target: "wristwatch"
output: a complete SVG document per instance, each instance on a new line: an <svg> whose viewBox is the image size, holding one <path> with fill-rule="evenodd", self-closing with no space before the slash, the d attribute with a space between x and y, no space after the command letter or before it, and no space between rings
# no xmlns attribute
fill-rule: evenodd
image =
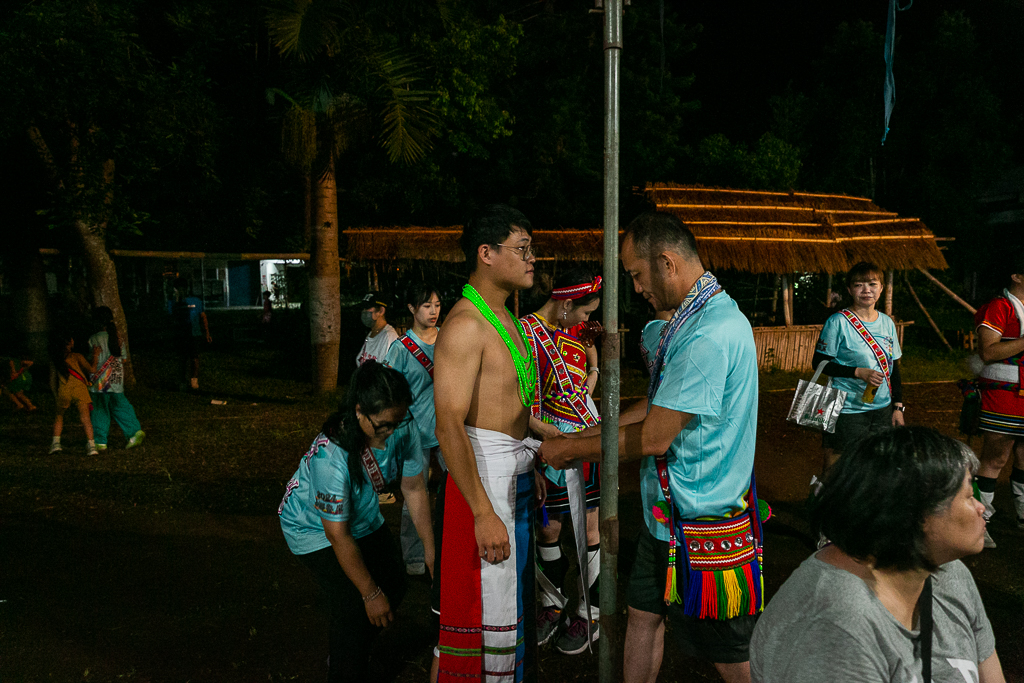
<svg viewBox="0 0 1024 683"><path fill-rule="evenodd" d="M896 410L905 413L906 409L905 405L899 404L901 405L895 405L893 406L894 410Z"/></svg>

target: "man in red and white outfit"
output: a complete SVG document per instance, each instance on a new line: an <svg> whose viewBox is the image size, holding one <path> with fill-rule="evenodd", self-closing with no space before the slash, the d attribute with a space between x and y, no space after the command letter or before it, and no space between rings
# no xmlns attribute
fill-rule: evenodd
<svg viewBox="0 0 1024 683"><path fill-rule="evenodd" d="M982 394L980 429L985 432L977 480L981 500L987 509L984 514L987 520L995 511L992 504L997 478L1013 453L1014 465L1010 478L1018 527L1024 528L1024 302L1024 258L1018 258L1013 265L1009 285L1000 296L982 306L974 317L980 341L979 357L984 364L978 373L978 381ZM996 545L986 529L986 547L993 549Z"/></svg>

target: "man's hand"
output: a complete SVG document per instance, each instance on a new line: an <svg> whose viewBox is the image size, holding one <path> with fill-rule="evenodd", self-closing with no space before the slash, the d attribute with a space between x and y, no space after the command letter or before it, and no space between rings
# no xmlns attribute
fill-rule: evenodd
<svg viewBox="0 0 1024 683"><path fill-rule="evenodd" d="M382 591L378 596L365 602L365 608L367 616L371 624L377 627L384 628L394 621L394 616L391 610L389 602L385 594Z"/></svg>
<svg viewBox="0 0 1024 683"><path fill-rule="evenodd" d="M546 502L547 495L546 478L539 470L534 469L536 491L535 495L536 509L542 508Z"/></svg>
<svg viewBox="0 0 1024 683"><path fill-rule="evenodd" d="M549 440L542 443L538 453L544 463L558 470L565 469L569 463L576 459L571 453L572 440L564 438L560 439Z"/></svg>
<svg viewBox="0 0 1024 683"><path fill-rule="evenodd" d="M892 414L892 418L891 422L893 427L901 427L905 425L904 414L902 411L894 409Z"/></svg>
<svg viewBox="0 0 1024 683"><path fill-rule="evenodd" d="M870 385L878 387L882 384L885 378L884 374L882 372L868 368L857 368L855 371L856 378L866 381Z"/></svg>
<svg viewBox="0 0 1024 683"><path fill-rule="evenodd" d="M475 518L474 525L479 555L483 559L493 564L500 563L510 556L511 550L507 530L503 521L492 511Z"/></svg>
<svg viewBox="0 0 1024 683"><path fill-rule="evenodd" d="M539 436L542 441L562 437L562 432L556 426L542 421L535 418L530 418L530 429Z"/></svg>

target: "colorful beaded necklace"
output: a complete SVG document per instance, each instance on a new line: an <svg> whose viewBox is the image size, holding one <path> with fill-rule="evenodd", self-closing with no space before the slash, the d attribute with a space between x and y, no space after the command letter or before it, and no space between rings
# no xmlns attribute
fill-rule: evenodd
<svg viewBox="0 0 1024 683"><path fill-rule="evenodd" d="M466 283L462 292L463 296L470 301L499 334L508 349L516 369L520 401L525 406L532 405L537 382L537 368L526 333L521 323L506 309L513 321L522 339L526 353L525 357L518 349L507 331L487 304L482 297L472 285Z"/></svg>

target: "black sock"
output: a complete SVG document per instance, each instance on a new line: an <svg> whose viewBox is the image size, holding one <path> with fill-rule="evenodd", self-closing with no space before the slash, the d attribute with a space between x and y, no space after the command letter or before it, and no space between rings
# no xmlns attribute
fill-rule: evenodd
<svg viewBox="0 0 1024 683"><path fill-rule="evenodd" d="M979 491L987 493L994 493L996 486L997 478L986 477L979 475L975 476Z"/></svg>
<svg viewBox="0 0 1024 683"><path fill-rule="evenodd" d="M1010 478L1010 482L1024 483L1024 469L1013 467Z"/></svg>

